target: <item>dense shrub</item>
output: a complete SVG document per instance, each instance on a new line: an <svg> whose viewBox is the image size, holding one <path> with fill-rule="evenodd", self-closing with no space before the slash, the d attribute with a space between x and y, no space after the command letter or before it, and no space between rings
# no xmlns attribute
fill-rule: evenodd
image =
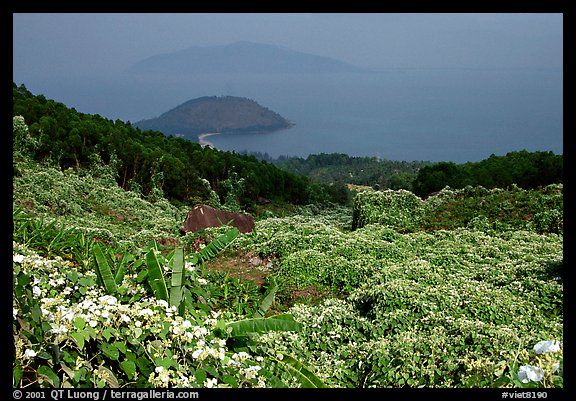
<svg viewBox="0 0 576 401"><path fill-rule="evenodd" d="M502 230L531 230L541 233L563 233L563 184L553 184L538 190L525 190L514 185L508 190L468 186L462 189L454 190L448 187L424 200L409 192L403 190L395 191L390 190L373 192L367 191L358 193L353 203L353 228L359 228L372 223L386 225L402 232L410 232L421 230L451 229L465 227Z"/></svg>

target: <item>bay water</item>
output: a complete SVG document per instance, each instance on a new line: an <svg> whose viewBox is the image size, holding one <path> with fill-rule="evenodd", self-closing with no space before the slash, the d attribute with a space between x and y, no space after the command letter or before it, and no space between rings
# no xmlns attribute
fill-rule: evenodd
<svg viewBox="0 0 576 401"><path fill-rule="evenodd" d="M270 133L211 135L208 140L217 148L226 151L267 153L270 157L289 156L306 157L310 154L327 153L343 153L353 156L365 156L393 160L452 161L458 163L483 160L492 154L501 155L517 150L563 152L563 70L481 69L391 69L385 71L369 73L308 74L208 74L184 76L138 76L123 74L95 79L71 78L39 82L24 82L30 91L64 103L79 111L132 122L155 117L191 99L204 96L246 96L295 123L291 128Z"/></svg>

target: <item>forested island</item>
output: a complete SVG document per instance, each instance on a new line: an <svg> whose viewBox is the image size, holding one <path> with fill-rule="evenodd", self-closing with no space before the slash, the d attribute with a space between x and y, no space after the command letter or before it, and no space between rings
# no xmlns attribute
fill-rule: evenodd
<svg viewBox="0 0 576 401"><path fill-rule="evenodd" d="M168 135L182 136L192 140L196 141L199 134L214 133L266 133L290 127L294 124L278 114L262 106L252 99L230 96L207 96L188 101L164 113L156 118L135 122L134 126L143 130L156 130Z"/></svg>

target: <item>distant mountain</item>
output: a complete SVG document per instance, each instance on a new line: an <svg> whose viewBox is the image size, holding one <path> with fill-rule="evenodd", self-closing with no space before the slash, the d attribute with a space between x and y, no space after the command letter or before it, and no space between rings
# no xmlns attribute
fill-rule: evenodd
<svg viewBox="0 0 576 401"><path fill-rule="evenodd" d="M276 113L260 105L256 101L242 97L226 96L220 97L213 96L194 99L188 101L163 114L156 118L139 121L132 125L143 130L158 130L165 134L182 135L196 141L199 134L205 133L250 132L269 132L290 127L292 123Z"/></svg>
<svg viewBox="0 0 576 401"><path fill-rule="evenodd" d="M206 47L196 46L172 53L155 55L139 62L128 69L128 73L139 74L160 74L181 75L197 73L330 73L353 72L368 72L368 70L332 58L308 54L279 46L242 41L227 45Z"/></svg>

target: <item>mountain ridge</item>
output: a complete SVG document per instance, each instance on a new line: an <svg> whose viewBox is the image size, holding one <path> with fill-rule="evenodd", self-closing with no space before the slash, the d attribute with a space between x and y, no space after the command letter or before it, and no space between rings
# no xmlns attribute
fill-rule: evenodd
<svg viewBox="0 0 576 401"><path fill-rule="evenodd" d="M228 96L206 96L189 100L155 118L142 120L134 123L134 126L143 130L156 130L168 135L180 135L193 140L198 140L198 136L205 133L256 132L270 132L291 127L295 124L276 113L262 106L255 101L244 97Z"/></svg>
<svg viewBox="0 0 576 401"><path fill-rule="evenodd" d="M171 74L182 75L198 73L317 73L368 72L368 70L343 61L328 57L315 55L294 50L281 46L243 41L238 41L227 45L209 46L192 46L175 52L153 55L132 65L127 71L133 74Z"/></svg>

